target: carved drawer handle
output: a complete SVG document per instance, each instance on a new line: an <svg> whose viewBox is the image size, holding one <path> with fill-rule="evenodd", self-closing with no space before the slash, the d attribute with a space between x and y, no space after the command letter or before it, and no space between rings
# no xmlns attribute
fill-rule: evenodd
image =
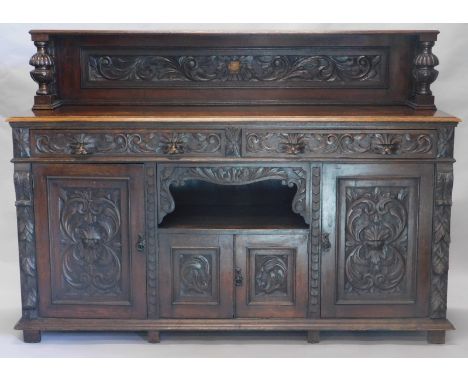
<svg viewBox="0 0 468 382"><path fill-rule="evenodd" d="M86 144L82 142L81 142L71 145L71 153L72 155L76 155L83 156L91 154L92 153L88 151L86 147Z"/></svg>
<svg viewBox="0 0 468 382"><path fill-rule="evenodd" d="M143 235L142 234L138 234L138 240L136 245L137 251L142 252L145 250L146 245L146 241Z"/></svg>
<svg viewBox="0 0 468 382"><path fill-rule="evenodd" d="M305 143L301 141L297 142L293 142L283 143L279 145L279 147L280 151L290 155L297 155L304 154L305 150Z"/></svg>
<svg viewBox="0 0 468 382"><path fill-rule="evenodd" d="M235 273L234 282L235 286L242 286L243 280L242 272L241 268L236 267L235 269Z"/></svg>
<svg viewBox="0 0 468 382"><path fill-rule="evenodd" d="M327 251L330 250L331 246L331 243L329 238L329 234L327 233L322 233L321 238L321 248L323 251Z"/></svg>
<svg viewBox="0 0 468 382"><path fill-rule="evenodd" d="M166 146L165 151L165 153L169 155L174 155L183 154L185 151L185 145L181 142L171 142Z"/></svg>
<svg viewBox="0 0 468 382"><path fill-rule="evenodd" d="M397 154L397 151L398 153L400 147L399 143L381 143L377 145L376 148L379 153L383 155L390 155Z"/></svg>

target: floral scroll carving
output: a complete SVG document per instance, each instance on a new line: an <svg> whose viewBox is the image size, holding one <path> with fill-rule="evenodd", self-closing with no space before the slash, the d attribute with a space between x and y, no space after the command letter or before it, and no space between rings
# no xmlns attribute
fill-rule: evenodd
<svg viewBox="0 0 468 382"><path fill-rule="evenodd" d="M150 153L164 155L175 155L195 153L219 153L221 156L222 138L221 133L213 132L149 132L145 133L88 133L84 134L64 133L59 133L43 134L35 136L35 152L39 154L65 154L78 155L101 154L121 154L128 153L141 154Z"/></svg>
<svg viewBox="0 0 468 382"><path fill-rule="evenodd" d="M246 133L246 154L269 153L283 154L289 156L339 154L363 154L386 155L413 154L431 154L434 146L434 137L429 134L420 133L416 134L410 133L399 134L395 133L320 133L272 132L257 131Z"/></svg>
<svg viewBox="0 0 468 382"><path fill-rule="evenodd" d="M158 220L161 224L163 217L175 210L175 203L170 191L171 185L182 186L186 180L200 180L222 185L239 185L252 183L264 180L276 179L281 180L284 185L291 187L296 186L297 190L292 202L292 210L302 216L307 224L309 221L309 213L307 193L306 190L307 186L308 173L306 169L301 167L183 167L161 166L159 174L160 184L160 188L158 210L159 211Z"/></svg>
<svg viewBox="0 0 468 382"><path fill-rule="evenodd" d="M30 157L29 129L25 128L15 128L12 130L13 138L13 142L14 158L25 158Z"/></svg>
<svg viewBox="0 0 468 382"><path fill-rule="evenodd" d="M255 258L256 263L255 268L256 268L255 281L255 291L256 295L271 295L276 294L287 295L288 291L288 263L287 256L275 255L270 256L268 255L256 255Z"/></svg>
<svg viewBox="0 0 468 382"><path fill-rule="evenodd" d="M445 128L439 128L438 131L437 158L453 158L454 131L454 127L447 127Z"/></svg>
<svg viewBox="0 0 468 382"><path fill-rule="evenodd" d="M65 294L71 296L118 295L121 291L121 244L120 240L121 226L120 203L120 191L116 189L60 188L60 228L63 258L62 263L62 271Z"/></svg>
<svg viewBox="0 0 468 382"><path fill-rule="evenodd" d="M400 292L401 281L405 278L407 245L408 199L408 191L406 187L348 187L346 191L346 235L345 288L348 293L361 294L390 293Z"/></svg>
<svg viewBox="0 0 468 382"><path fill-rule="evenodd" d="M31 172L29 166L22 168L21 165L16 165L14 175L14 180L16 195L17 225L18 231L18 240L20 263L21 296L22 302L22 317L30 319L37 317L38 302L36 257L35 244L34 214L33 207L33 193Z"/></svg>
<svg viewBox="0 0 468 382"><path fill-rule="evenodd" d="M367 83L380 85L385 78L385 67L383 54L292 55L271 53L271 55L161 55L111 54L91 54L87 55L86 76L88 83L116 82L126 82L137 85L143 83L150 83L154 85L168 83L208 83L213 84L246 83L267 84L299 82L317 86L328 86L335 84L341 85Z"/></svg>
<svg viewBox="0 0 468 382"><path fill-rule="evenodd" d="M453 180L453 172L451 164L438 164L436 173L435 200L433 220L432 267L431 294L430 314L432 318L445 318L447 306L447 286L449 262L450 228Z"/></svg>
<svg viewBox="0 0 468 382"><path fill-rule="evenodd" d="M194 255L182 254L179 263L180 271L179 269L180 279L180 291L181 295L186 296L195 295L210 296L212 291L211 281L212 277L212 268L210 260L208 257L200 255Z"/></svg>

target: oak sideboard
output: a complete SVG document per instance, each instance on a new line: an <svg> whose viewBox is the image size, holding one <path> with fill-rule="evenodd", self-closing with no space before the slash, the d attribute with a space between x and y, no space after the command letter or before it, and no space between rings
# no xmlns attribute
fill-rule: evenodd
<svg viewBox="0 0 468 382"><path fill-rule="evenodd" d="M161 331L304 331L309 342L318 342L320 331L341 330L368 331L377 330L426 332L428 343L445 343L445 332L454 328L446 318L454 130L460 120L436 109L430 86L437 76L438 59L432 51L438 31L376 31L313 33L159 33L155 32L36 30L30 32L37 50L30 60L32 78L38 85L31 114L9 118L13 136L22 311L16 329L23 330L24 342L40 342L42 331L146 331L150 342L158 342Z"/></svg>

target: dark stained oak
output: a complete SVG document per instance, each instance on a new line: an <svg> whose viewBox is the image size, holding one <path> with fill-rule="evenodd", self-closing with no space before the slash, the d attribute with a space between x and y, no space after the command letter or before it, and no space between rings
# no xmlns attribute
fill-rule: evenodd
<svg viewBox="0 0 468 382"><path fill-rule="evenodd" d="M272 318L266 319L239 318L235 319L162 319L152 320L78 319L54 318L41 318L34 320L26 320L22 319L16 324L15 329L20 330L70 331L82 330L89 331L122 331L135 330L186 331L219 331L223 330L232 331L242 330L257 331L294 331L325 330L329 331L344 330L367 331L383 330L394 331L439 331L454 330L453 325L446 319L413 318L399 319L375 319L371 318L365 319L301 319L297 318L279 319Z"/></svg>
<svg viewBox="0 0 468 382"><path fill-rule="evenodd" d="M147 332L147 339L149 343L159 343L160 341L160 333L159 331L151 330Z"/></svg>
<svg viewBox="0 0 468 382"><path fill-rule="evenodd" d="M320 331L319 331L309 330L311 331L307 331L307 342L312 344L319 343L320 341Z"/></svg>
<svg viewBox="0 0 468 382"><path fill-rule="evenodd" d="M41 342L41 331L35 330L23 330L23 339L25 343L37 343Z"/></svg>
<svg viewBox="0 0 468 382"><path fill-rule="evenodd" d="M427 342L430 344L445 344L445 341L446 331L442 330L431 330L427 332Z"/></svg>
<svg viewBox="0 0 468 382"><path fill-rule="evenodd" d="M21 289L22 316L15 328L23 331L24 342L40 342L42 331L143 331L150 343L159 343L161 331L302 331L310 343L320 343L320 331L351 330L425 331L428 343L444 344L446 331L455 329L447 318L447 296L454 153L454 130L460 119L436 109L431 84L437 79L439 58L432 51L439 31L367 31L318 33L268 32L251 33L33 30L31 34L36 50L30 60L32 80L37 83L33 109L11 118Z"/></svg>

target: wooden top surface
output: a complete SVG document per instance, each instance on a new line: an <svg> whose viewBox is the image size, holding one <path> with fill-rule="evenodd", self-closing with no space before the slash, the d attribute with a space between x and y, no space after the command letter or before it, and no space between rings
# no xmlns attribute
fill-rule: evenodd
<svg viewBox="0 0 468 382"><path fill-rule="evenodd" d="M458 124L461 120L442 111L422 110L417 111L409 107L399 106L388 106L384 107L370 106L219 106L204 107L198 106L132 107L115 106L111 107L103 106L62 106L53 111L36 111L34 115L31 111L23 116L19 117L11 117L7 121L12 123L26 122L139 122L220 122L261 121L348 122L453 122Z"/></svg>
<svg viewBox="0 0 468 382"><path fill-rule="evenodd" d="M165 30L114 30L110 29L104 30L74 30L70 29L56 30L52 29L36 30L31 30L28 32L32 35L44 34L51 35L137 35L160 34L214 34L218 35L241 34L267 34L271 33L282 34L311 35L341 35L346 34L351 35L356 34L365 34L367 35L382 34L416 35L423 34L438 34L439 30L349 30L290 30L282 28L275 29L271 28L249 30L248 27L236 30L226 30L204 29L199 28L191 29L189 28L169 31Z"/></svg>

